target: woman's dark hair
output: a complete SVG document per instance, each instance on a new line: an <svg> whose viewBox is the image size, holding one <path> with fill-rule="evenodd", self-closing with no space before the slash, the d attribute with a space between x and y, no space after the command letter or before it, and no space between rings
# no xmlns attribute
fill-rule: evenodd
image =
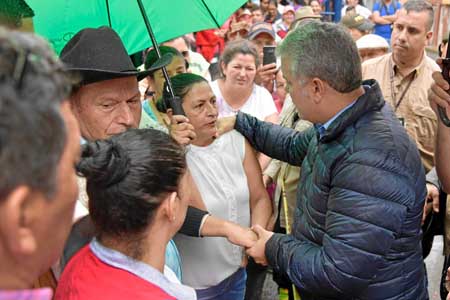
<svg viewBox="0 0 450 300"><path fill-rule="evenodd" d="M148 70L158 59L157 53L155 49L151 49L148 53L145 60L145 69ZM160 51L161 55L162 56L169 53L174 57L178 56L184 59L184 56L175 48L168 46L159 46ZM187 69L188 65L186 65Z"/></svg>
<svg viewBox="0 0 450 300"><path fill-rule="evenodd" d="M103 235L124 238L136 238L147 229L153 218L155 212L166 195L177 190L180 180L186 169L185 153L181 146L165 133L151 129L132 129L106 140L98 141L84 145L80 162L77 167L77 172L87 180L87 193L89 197L89 211L100 239Z"/></svg>
<svg viewBox="0 0 450 300"><path fill-rule="evenodd" d="M207 80L201 76L191 73L182 73L170 78L175 96L180 98L181 101L196 83L207 82ZM156 105L157 109L161 112L166 113L168 108L170 108L166 100L170 98L171 96L167 87L167 83L164 83L164 87L162 97L157 101Z"/></svg>

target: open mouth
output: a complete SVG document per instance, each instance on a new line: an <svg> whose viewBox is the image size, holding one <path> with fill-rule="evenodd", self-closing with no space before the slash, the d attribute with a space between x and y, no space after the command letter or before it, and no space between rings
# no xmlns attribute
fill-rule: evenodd
<svg viewBox="0 0 450 300"><path fill-rule="evenodd" d="M218 120L214 120L206 124L207 127L215 127L216 125L216 121Z"/></svg>

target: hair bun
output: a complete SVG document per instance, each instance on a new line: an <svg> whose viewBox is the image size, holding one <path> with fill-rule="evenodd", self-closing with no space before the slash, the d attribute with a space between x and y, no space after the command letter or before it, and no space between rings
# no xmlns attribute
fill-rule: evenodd
<svg viewBox="0 0 450 300"><path fill-rule="evenodd" d="M123 148L117 143L112 140L104 140L86 144L83 148L81 159L77 166L78 173L89 181L103 187L108 187L119 182L128 174L130 166L130 158Z"/></svg>

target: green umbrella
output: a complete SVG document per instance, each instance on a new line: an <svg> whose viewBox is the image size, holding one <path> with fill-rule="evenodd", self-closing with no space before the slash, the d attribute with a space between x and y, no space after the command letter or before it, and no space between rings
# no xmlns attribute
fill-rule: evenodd
<svg viewBox="0 0 450 300"><path fill-rule="evenodd" d="M35 31L41 35L48 38L58 54L71 37L80 30L87 27L98 27L104 25L112 27L122 39L129 54L135 53L152 45L147 28L145 23L137 0L26 0L35 13L34 22ZM142 0L144 10L153 29L156 42L160 43L180 36L187 33L220 27L233 12L246 2L245 0Z"/></svg>

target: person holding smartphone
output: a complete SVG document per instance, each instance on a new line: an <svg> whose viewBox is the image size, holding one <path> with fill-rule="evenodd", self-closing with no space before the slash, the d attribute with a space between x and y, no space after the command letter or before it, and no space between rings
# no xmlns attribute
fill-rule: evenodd
<svg viewBox="0 0 450 300"><path fill-rule="evenodd" d="M264 62L260 65L258 65L257 72L255 78L255 83L260 85L264 87L272 94L274 87L274 82L277 70L276 65L276 61L275 56L270 55L272 60L266 58L264 61L264 48L267 47L266 52L271 52L270 48L275 49L276 45L276 35L271 24L263 22L257 23L252 26L248 35L248 40L253 43L257 50L260 62Z"/></svg>

